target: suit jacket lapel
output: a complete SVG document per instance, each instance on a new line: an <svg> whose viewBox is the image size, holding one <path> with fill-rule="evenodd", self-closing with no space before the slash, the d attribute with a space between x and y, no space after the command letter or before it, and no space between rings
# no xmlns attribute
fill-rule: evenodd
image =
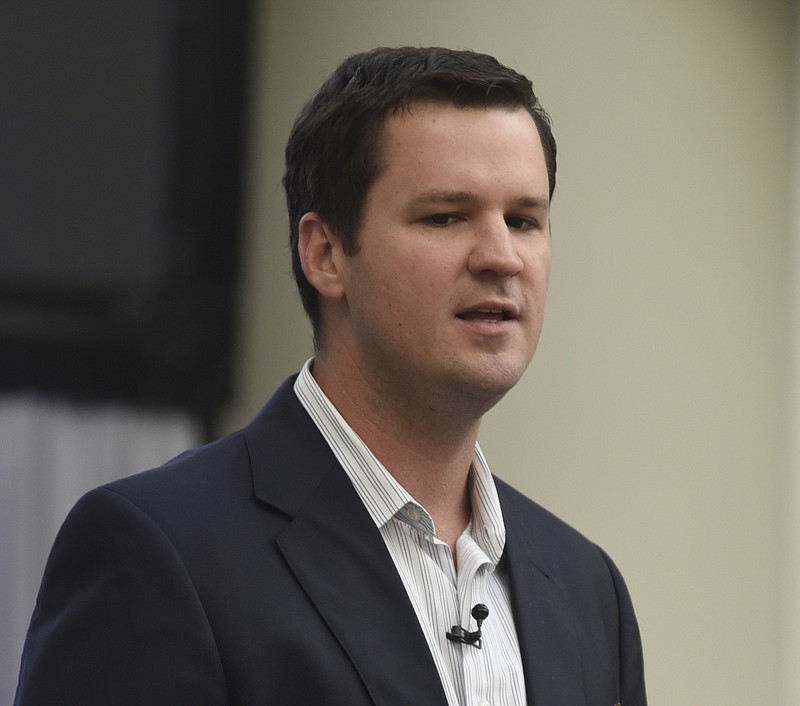
<svg viewBox="0 0 800 706"><path fill-rule="evenodd" d="M290 568L354 664L376 704L420 703L446 706L446 697L424 636L399 575L379 533L351 483L291 389L290 379L274 396L260 416L246 432L251 455L256 496L293 517L276 540Z"/></svg>
<svg viewBox="0 0 800 706"><path fill-rule="evenodd" d="M581 658L574 623L574 617L564 603L556 574L549 568L545 551L536 540L536 527L525 521L521 508L515 509L516 501L505 488L498 484L507 535L504 562L509 574L513 607L523 663L528 701L531 706L579 706L585 703L583 680L574 678L575 673L581 674Z"/></svg>
<svg viewBox="0 0 800 706"><path fill-rule="evenodd" d="M255 495L288 515L287 526L278 538L278 544L297 579L351 659L377 705L419 703L434 706L447 703L434 662L406 591L379 533L343 470L291 389L293 377L285 382L245 433L250 452ZM537 540L537 527L529 524L531 514L522 507L515 493L498 481L498 489L508 536L503 560L508 570L529 704L533 706L579 706L586 702L582 681L573 676L581 673L581 659L573 618L564 603L558 577L544 547Z"/></svg>

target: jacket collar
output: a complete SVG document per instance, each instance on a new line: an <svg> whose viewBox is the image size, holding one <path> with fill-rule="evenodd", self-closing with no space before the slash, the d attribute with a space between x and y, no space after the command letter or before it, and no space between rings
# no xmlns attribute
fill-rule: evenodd
<svg viewBox="0 0 800 706"><path fill-rule="evenodd" d="M352 485L294 393L292 377L286 381L244 433L250 455L256 498L286 514L288 522L276 541L293 574L350 657L376 704L421 703L446 706L447 702L433 659L401 580L379 532Z"/></svg>

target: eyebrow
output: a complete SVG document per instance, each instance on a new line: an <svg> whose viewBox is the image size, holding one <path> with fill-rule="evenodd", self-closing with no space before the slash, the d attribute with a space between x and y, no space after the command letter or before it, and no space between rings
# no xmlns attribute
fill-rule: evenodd
<svg viewBox="0 0 800 706"><path fill-rule="evenodd" d="M480 197L476 193L468 191L427 190L414 195L407 204L412 207L438 204L459 204L480 201ZM513 207L539 209L549 211L550 205L550 198L535 196L523 196L513 201Z"/></svg>

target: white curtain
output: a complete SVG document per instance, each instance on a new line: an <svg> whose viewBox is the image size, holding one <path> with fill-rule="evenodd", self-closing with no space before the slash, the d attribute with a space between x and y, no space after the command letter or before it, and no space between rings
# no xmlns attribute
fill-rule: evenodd
<svg viewBox="0 0 800 706"><path fill-rule="evenodd" d="M0 397L0 704L12 703L22 646L48 552L56 533L69 509L84 492L100 484L162 463L186 448L197 445L200 437L199 424L183 413L156 413L130 409L117 405L85 405L33 395Z"/></svg>

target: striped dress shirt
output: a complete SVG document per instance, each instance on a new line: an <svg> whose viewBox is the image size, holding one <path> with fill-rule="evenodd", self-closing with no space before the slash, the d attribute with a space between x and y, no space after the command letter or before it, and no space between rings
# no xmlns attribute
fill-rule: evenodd
<svg viewBox="0 0 800 706"><path fill-rule="evenodd" d="M492 475L477 443L471 469L472 521L456 542L458 571L448 545L435 537L435 528L431 516L393 477L340 415L313 379L309 359L295 382L295 392L344 469L381 534L405 587L422 629L440 677L449 706L525 706L526 696L519 646L510 603L509 582L499 563L505 545L505 527ZM470 631L476 630L471 608L478 603L484 603L491 612L482 627L482 649L450 641L445 634L456 624Z"/></svg>

